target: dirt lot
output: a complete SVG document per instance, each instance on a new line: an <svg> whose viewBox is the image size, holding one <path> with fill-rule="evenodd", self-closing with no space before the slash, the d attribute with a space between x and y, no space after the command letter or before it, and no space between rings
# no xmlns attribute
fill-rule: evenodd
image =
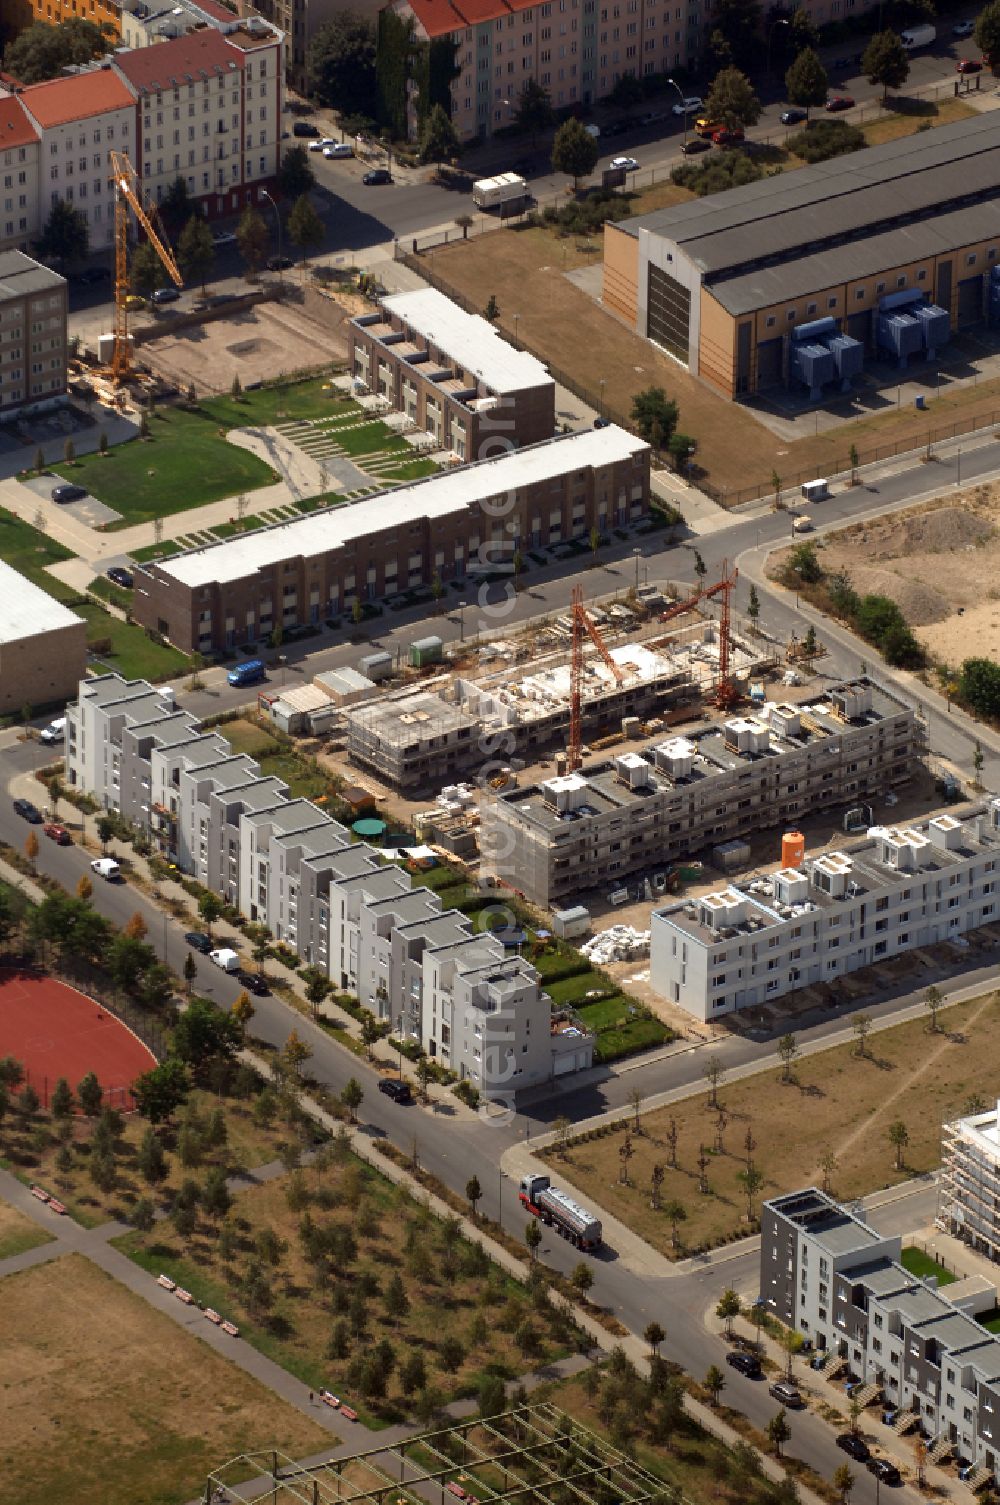
<svg viewBox="0 0 1000 1505"><path fill-rule="evenodd" d="M326 364L333 359L346 357L346 340L342 331L348 312L338 304L309 288L294 290L285 303L265 303L227 318L166 335L143 346L143 356L162 377L184 388L193 382L199 393L228 391L236 374L244 386Z"/></svg>
<svg viewBox="0 0 1000 1505"><path fill-rule="evenodd" d="M972 651L1000 659L1000 588L996 585L1000 563L1000 485L979 484L953 496L824 536L819 555L827 575L846 570L856 591L886 595L895 600L933 658L943 664L956 665ZM772 560L775 571L781 568L782 558Z"/></svg>
<svg viewBox="0 0 1000 1505"><path fill-rule="evenodd" d="M8 1203L0 1199L0 1259L7 1258L43 1244L51 1242L51 1236Z"/></svg>
<svg viewBox="0 0 1000 1505"><path fill-rule="evenodd" d="M780 1070L718 1088L725 1116L722 1153L717 1151L718 1112L709 1106L707 1093L643 1116L643 1134L633 1135L628 1187L619 1182L625 1124L606 1136L571 1147L564 1165L573 1184L663 1251L672 1252L670 1220L650 1205L650 1176L654 1163L666 1165L661 1206L677 1200L686 1214L680 1221L681 1243L688 1249L737 1233L744 1224L747 1197L737 1178L745 1165L747 1131L752 1130L754 1163L765 1179L756 1201L818 1182L826 1153L836 1156L831 1188L840 1197L857 1196L933 1168L940 1162L940 1124L960 1113L973 1093L992 1100L1000 1058L999 995L990 994L940 1012L941 1034L931 1034L923 1018L871 1036L864 1060L853 1054L854 1044L824 1051L793 1064L791 1082L783 1083ZM909 1133L901 1170L896 1170L887 1128L900 1119ZM709 1195L698 1191L698 1145L705 1145ZM677 1123L677 1170L671 1169L667 1136L671 1119Z"/></svg>
<svg viewBox="0 0 1000 1505"><path fill-rule="evenodd" d="M3 1424L0 1451L4 1497L21 1505L47 1505L56 1500L82 1505L163 1505L196 1496L210 1467L245 1450L273 1444L296 1458L330 1445L329 1435L82 1257L73 1255L0 1281L0 1331L4 1333Z"/></svg>

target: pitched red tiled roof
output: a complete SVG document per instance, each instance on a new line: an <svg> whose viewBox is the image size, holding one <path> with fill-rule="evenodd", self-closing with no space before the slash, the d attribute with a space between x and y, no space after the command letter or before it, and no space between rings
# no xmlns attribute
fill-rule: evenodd
<svg viewBox="0 0 1000 1505"><path fill-rule="evenodd" d="M216 29L205 27L169 41L115 55L114 66L139 93L147 93L232 72L234 68L242 68L244 60L242 50L231 45Z"/></svg>
<svg viewBox="0 0 1000 1505"><path fill-rule="evenodd" d="M530 8L539 0L407 0L418 21L430 38L438 37L474 24L495 19Z"/></svg>
<svg viewBox="0 0 1000 1505"><path fill-rule="evenodd" d="M39 139L38 134L18 98L10 96L0 96L0 150L27 145Z"/></svg>
<svg viewBox="0 0 1000 1505"><path fill-rule="evenodd" d="M27 86L19 96L21 102L36 122L45 129L123 108L134 107L134 99L120 78L108 67Z"/></svg>

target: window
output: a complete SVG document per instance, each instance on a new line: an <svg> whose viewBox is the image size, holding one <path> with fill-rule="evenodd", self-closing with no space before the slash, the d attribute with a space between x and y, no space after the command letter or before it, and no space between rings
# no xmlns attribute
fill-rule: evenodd
<svg viewBox="0 0 1000 1505"><path fill-rule="evenodd" d="M966 265L970 267L976 265L977 259L976 253L969 253L966 258Z"/></svg>
<svg viewBox="0 0 1000 1505"><path fill-rule="evenodd" d="M817 302L811 302L807 304L806 311L807 316L814 315L817 311Z"/></svg>
<svg viewBox="0 0 1000 1505"><path fill-rule="evenodd" d="M864 300L865 296L865 289L861 288L855 290L855 300L859 302Z"/></svg>
<svg viewBox="0 0 1000 1505"><path fill-rule="evenodd" d="M768 315L765 320L765 327L770 328L775 327L776 320L774 315Z"/></svg>

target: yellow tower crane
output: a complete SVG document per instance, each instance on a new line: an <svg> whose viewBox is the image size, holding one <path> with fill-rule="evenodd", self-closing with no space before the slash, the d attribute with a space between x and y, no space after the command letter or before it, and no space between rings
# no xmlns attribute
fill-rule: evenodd
<svg viewBox="0 0 1000 1505"><path fill-rule="evenodd" d="M138 176L125 153L110 152L111 180L114 184L115 204L115 316L112 374L115 385L120 386L130 374L132 362L128 333L128 212L129 206L173 281L178 287L183 286L183 278L165 236L155 229L141 199Z"/></svg>

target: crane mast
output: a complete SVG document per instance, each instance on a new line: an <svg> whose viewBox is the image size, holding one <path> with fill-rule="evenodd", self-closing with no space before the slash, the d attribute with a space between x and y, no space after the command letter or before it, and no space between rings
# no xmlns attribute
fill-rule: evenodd
<svg viewBox="0 0 1000 1505"><path fill-rule="evenodd" d="M582 715L583 637L586 632L619 685L623 682L624 676L622 670L609 653L596 626L591 620L583 604L583 587L575 586L572 595L572 646L571 669L570 730L567 767L571 773L582 765Z"/></svg>
<svg viewBox="0 0 1000 1505"><path fill-rule="evenodd" d="M138 177L127 155L119 152L110 152L111 180L114 186L115 207L115 307L112 376L117 387L127 380L132 368L132 359L128 333L128 212L130 208L169 275L177 287L183 286L183 278L164 234L155 228L142 202Z"/></svg>

